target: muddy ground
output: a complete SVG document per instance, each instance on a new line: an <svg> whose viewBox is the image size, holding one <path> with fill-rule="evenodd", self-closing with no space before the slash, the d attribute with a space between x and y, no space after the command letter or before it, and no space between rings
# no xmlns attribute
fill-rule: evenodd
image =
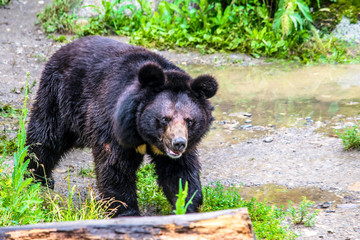
<svg viewBox="0 0 360 240"><path fill-rule="evenodd" d="M360 239L360 153L357 151L343 152L340 139L319 133L317 125L311 125L298 128L275 128L269 129L260 137L247 139L240 141L224 141L220 135L217 139L216 134L224 134L229 131L229 127L222 123L216 122L213 127L212 131L219 130L204 141L200 148L200 156L202 164L202 181L205 185L218 180L227 185L240 184L244 186L244 197L254 196L276 204L282 204L290 200L297 202L301 201L301 196L306 196L311 200L315 200L320 211L315 227L294 227L295 231L301 235L298 239ZM32 0L13 0L11 4L5 8L0 8L0 104L10 104L17 108L21 107L23 99L22 87L24 86L27 72L30 73L30 84L39 80L41 72L47 59L59 48L60 44L46 38L40 27L35 25L37 13L45 6L44 1ZM71 181L81 188L89 183L94 185L94 179L80 177L78 173L81 168L89 168L92 158L90 150L86 149L81 151L74 151L65 158L55 171L56 191L63 192L67 190L66 176L68 168L71 176ZM256 60L241 54L224 55L220 54L202 56L196 53L188 53L160 52L165 56L178 64L195 64L228 65L241 59L242 64L262 64L263 60ZM17 129L3 120L1 130L6 129L8 133ZM30 95L30 100L34 97L38 84L36 84ZM271 141L265 142L264 136L270 137Z"/></svg>

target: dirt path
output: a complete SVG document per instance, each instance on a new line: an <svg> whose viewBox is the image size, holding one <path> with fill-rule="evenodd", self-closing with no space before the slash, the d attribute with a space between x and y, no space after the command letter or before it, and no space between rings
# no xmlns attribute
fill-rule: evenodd
<svg viewBox="0 0 360 240"><path fill-rule="evenodd" d="M311 189L316 189L319 195L316 199L321 211L313 228L297 227L296 231L303 235L298 239L360 239L360 155L358 151L344 152L339 139L327 137L315 132L316 128L310 126L299 129L284 129L272 130L270 134L273 140L266 144L262 138L251 139L235 144L218 140L209 137L202 145L200 151L203 168L202 175L202 181L206 184L220 179L224 184L243 184L248 191L247 195L266 195L266 189L255 188L267 184L276 184L276 189L282 188L281 193L286 193L298 189L304 189L297 194L311 196ZM0 104L8 103L16 107L20 107L23 99L23 94L19 94L25 83L26 73L30 71L30 84L39 79L46 60L61 46L47 39L39 27L34 25L36 21L36 15L44 6L44 1L30 0L13 0L9 7L0 9ZM56 190L60 192L67 190L67 183L63 180L66 176L69 168L71 181L78 186L86 186L90 180L93 185L94 179L84 179L78 176L79 169L90 167L92 157L89 150L71 152L55 171L55 177L57 181ZM196 64L213 63L215 58L217 64L228 62L229 56L219 55L214 55L203 57L197 54L179 54L164 52L166 57L178 63ZM248 62L257 63L242 55L231 55L230 58L241 58L244 63ZM276 202L277 198L268 194L267 199ZM33 97L37 87L36 85L29 97ZM215 125L217 129L225 126ZM324 202L330 202L327 206Z"/></svg>

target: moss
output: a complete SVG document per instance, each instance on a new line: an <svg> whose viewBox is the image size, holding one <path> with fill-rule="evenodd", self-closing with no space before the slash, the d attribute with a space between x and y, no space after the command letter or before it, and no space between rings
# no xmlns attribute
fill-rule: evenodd
<svg viewBox="0 0 360 240"><path fill-rule="evenodd" d="M4 134L0 136L0 154L7 153L7 154L11 154L15 152L17 147L16 140L16 138L11 139L10 140L6 134Z"/></svg>
<svg viewBox="0 0 360 240"><path fill-rule="evenodd" d="M319 29L320 29L326 33L330 33L336 26L341 20L344 16L350 19L350 23L355 23L359 20L360 8L360 0L337 0L336 2L330 1L321 1L320 9L315 9L317 10L313 13L314 25Z"/></svg>

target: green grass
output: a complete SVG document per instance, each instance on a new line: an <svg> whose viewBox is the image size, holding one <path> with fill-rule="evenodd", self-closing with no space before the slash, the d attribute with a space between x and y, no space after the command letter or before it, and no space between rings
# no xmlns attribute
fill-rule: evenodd
<svg viewBox="0 0 360 240"><path fill-rule="evenodd" d="M267 205L265 202L259 202L254 199L247 201L242 199L236 187L225 188L219 181L213 186L205 186L203 189L204 201L201 210L202 212L206 212L220 210L240 208L244 207L248 208L249 213L254 229L256 236L260 239L293 239L295 235L287 227L283 225L286 216L286 212L281 208L274 206Z"/></svg>
<svg viewBox="0 0 360 240"><path fill-rule="evenodd" d="M342 139L342 143L344 147L344 150L347 150L360 149L360 131L357 125L355 125L351 127L345 127L344 131L342 132L337 131L339 130L335 130L335 133Z"/></svg>
<svg viewBox="0 0 360 240"><path fill-rule="evenodd" d="M3 155L9 154L13 154L17 149L16 138L12 138L12 139L8 137L6 133L3 133L0 137L0 154L5 154Z"/></svg>
<svg viewBox="0 0 360 240"><path fill-rule="evenodd" d="M10 3L12 0L0 0L0 6L5 6L5 5Z"/></svg>
<svg viewBox="0 0 360 240"><path fill-rule="evenodd" d="M50 5L49 3L42 12L37 15L38 19L46 33L51 33L56 32L60 33L75 32L75 26L74 22L77 18L75 15L70 13L73 8L80 2L76 0L53 0Z"/></svg>
<svg viewBox="0 0 360 240"><path fill-rule="evenodd" d="M88 166L84 168L82 166L81 169L79 171L78 175L82 177L96 178L94 177L96 177L95 173L94 166Z"/></svg>
<svg viewBox="0 0 360 240"><path fill-rule="evenodd" d="M46 217L42 208L43 199L40 196L40 184L32 184L32 178L24 178L29 160L25 161L24 160L27 154L27 148L25 145L26 132L25 131L25 124L27 113L26 107L28 88L25 89L25 98L22 110L19 119L19 131L17 135L17 146L16 151L14 154L14 166L11 176L4 171L0 171L0 226L16 225L23 224L31 224L41 222ZM1 163L1 170L3 170L3 167Z"/></svg>
<svg viewBox="0 0 360 240"><path fill-rule="evenodd" d="M167 215L172 214L172 207L168 201L163 193L162 189L158 186L157 181L157 177L155 173L154 166L153 164L145 164L138 170L137 175L137 186L138 202L141 213L142 211L146 215Z"/></svg>
<svg viewBox="0 0 360 240"><path fill-rule="evenodd" d="M49 190L50 189L45 189L45 198L45 205L47 213L47 221L50 222L56 221L57 222L70 221L89 220L104 219L109 217L110 213L106 211L107 206L109 206L110 201L98 201L94 191L91 186L87 186L86 196L82 197L81 191L75 186L70 186L69 172L67 179L68 185L68 196L62 196Z"/></svg>
<svg viewBox="0 0 360 240"><path fill-rule="evenodd" d="M4 118L11 118L18 117L21 113L21 109L18 109L14 108L8 104L3 104L5 105L0 105L0 116Z"/></svg>

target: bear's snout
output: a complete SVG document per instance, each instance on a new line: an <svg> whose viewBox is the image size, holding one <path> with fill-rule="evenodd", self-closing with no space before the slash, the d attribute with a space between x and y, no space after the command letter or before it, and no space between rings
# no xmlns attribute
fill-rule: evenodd
<svg viewBox="0 0 360 240"><path fill-rule="evenodd" d="M177 137L179 138L176 138L172 141L173 149L178 152L180 152L186 147L187 141L187 140L182 137Z"/></svg>
<svg viewBox="0 0 360 240"><path fill-rule="evenodd" d="M166 131L164 135L163 142L165 150L165 151L169 157L174 158L179 158L185 152L187 145L188 132L187 129L185 121L176 119L178 120L173 119L169 124Z"/></svg>

